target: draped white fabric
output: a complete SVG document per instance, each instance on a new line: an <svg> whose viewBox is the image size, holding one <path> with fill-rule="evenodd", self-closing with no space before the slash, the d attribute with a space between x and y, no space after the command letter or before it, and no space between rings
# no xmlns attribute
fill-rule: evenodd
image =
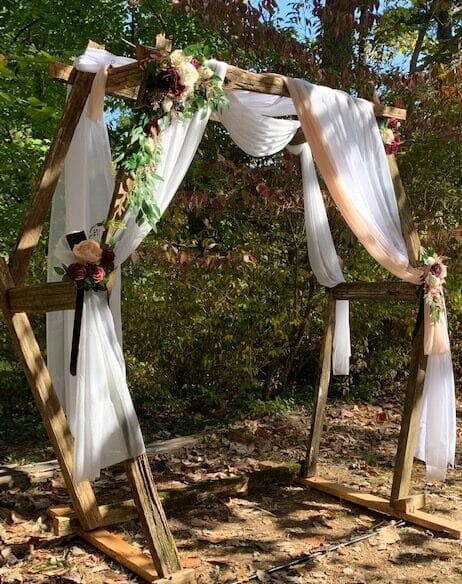
<svg viewBox="0 0 462 584"><path fill-rule="evenodd" d="M295 115L295 108L291 98L241 91L228 92L230 107L220 113L220 120L238 146L248 154L257 157L272 155L285 147L300 157L303 185L305 218L309 258L311 267L318 280L323 286L332 287L344 281L339 259L336 253L330 230L326 211L316 174L310 148L307 143L299 146L288 146L300 125L297 120L278 119L274 116ZM333 346L332 369L334 375L346 375L349 371L349 360L351 353L350 342L349 301L337 301Z"/></svg>
<svg viewBox="0 0 462 584"><path fill-rule="evenodd" d="M322 142L322 154L327 156L330 165L343 194L350 214L361 218L365 248L380 262L382 258L373 252L379 247L386 250L387 269L402 278L409 265L409 258L401 230L397 203L383 145L374 115L372 104L364 100L353 98L344 92L314 85L304 80L288 79L289 91L294 100L301 121L305 113L304 106L308 102L313 125L321 134L318 139ZM454 465L455 431L455 386L450 352L442 355L429 355L424 387L424 403L417 456L426 462L428 478L432 480L445 478L448 464ZM347 212L342 212L347 222L352 219Z"/></svg>
<svg viewBox="0 0 462 584"><path fill-rule="evenodd" d="M75 440L74 457L74 482L97 478L102 468L144 453L144 442L126 383L124 358L116 332L120 325L120 299L116 289L112 299L113 316L109 310L106 293L85 292L77 375L73 378L69 373L69 361L74 311L49 314L47 325L48 364L57 393L64 408ZM92 225L105 220L114 188L111 157L106 126L102 117L96 121L88 117L88 103L76 130L65 164L65 177L54 196L50 231L48 275L50 282L58 279L52 268L62 262L56 255L58 240L67 232L83 230L88 234ZM166 209L190 164L204 132L209 115L199 111L190 121L173 123L164 133L162 165L157 171L163 178L157 193L153 194L162 212ZM131 254L151 229L146 225L138 226L130 213L126 229L120 232L115 248L117 267ZM75 64L77 68L90 72L95 72L107 65L118 66L134 61L117 57L106 51L89 49ZM209 62L223 79L226 71L226 64Z"/></svg>

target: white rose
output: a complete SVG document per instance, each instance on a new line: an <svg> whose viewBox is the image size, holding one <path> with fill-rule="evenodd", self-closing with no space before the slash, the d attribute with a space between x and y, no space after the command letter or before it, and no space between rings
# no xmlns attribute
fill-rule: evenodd
<svg viewBox="0 0 462 584"><path fill-rule="evenodd" d="M180 78L181 84L185 86L189 93L193 89L194 85L199 79L199 74L196 68L191 63L187 62L182 65L182 66L177 68Z"/></svg>
<svg viewBox="0 0 462 584"><path fill-rule="evenodd" d="M199 69L200 76L202 80L207 80L214 76L214 71L209 67L204 66Z"/></svg>
<svg viewBox="0 0 462 584"><path fill-rule="evenodd" d="M187 63L187 58L183 51L179 49L173 51L170 55L170 61L173 66L177 68L181 67L182 66Z"/></svg>
<svg viewBox="0 0 462 584"><path fill-rule="evenodd" d="M173 106L173 102L170 98L166 97L165 97L162 102L161 105L163 111L167 113L170 112Z"/></svg>
<svg viewBox="0 0 462 584"><path fill-rule="evenodd" d="M429 286L434 287L438 286L440 283L440 279L432 274L429 274L426 279L426 282Z"/></svg>
<svg viewBox="0 0 462 584"><path fill-rule="evenodd" d="M431 266L437 262L433 256L430 256L426 259L425 264Z"/></svg>
<svg viewBox="0 0 462 584"><path fill-rule="evenodd" d="M388 128L386 128L380 131L383 142L387 145L391 145L394 141L395 138L392 129Z"/></svg>

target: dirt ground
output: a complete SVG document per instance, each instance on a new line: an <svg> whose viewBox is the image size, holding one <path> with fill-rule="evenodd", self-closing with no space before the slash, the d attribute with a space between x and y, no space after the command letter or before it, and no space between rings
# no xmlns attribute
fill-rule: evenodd
<svg viewBox="0 0 462 584"><path fill-rule="evenodd" d="M168 515L184 566L196 569L198 583L228 583L257 574L256 582L357 584L366 583L462 582L461 542L408 524L399 527L386 520L386 528L372 538L325 554L303 565L268 576L263 570L363 533L383 523L383 519L314 491L293 485L271 486L256 494L208 499L192 508L176 509ZM60 476L26 491L16 489L0 492L0 583L110 584L142 582L73 535L57 539L51 534L46 512L47 506L68 502ZM245 421L204 434L204 440L193 448L155 457L151 461L159 486L175 483L190 484L204 480L238 475L260 468L262 461L286 462L301 460L306 439L308 412L300 410L265 417L257 421ZM329 405L320 457L319 475L386 497L389 493L400 418L400 404L396 396L403 394L402 388L395 388L377 397L375 404L347 403ZM444 483L426 483L424 466L416 462L413 486L415 492L426 491L429 511L462 523L462 476L459 459ZM95 486L107 502L131 497L124 475L107 472ZM123 534L136 545L143 549L143 537L136 521L112 529ZM460 447L462 432L459 428L458 443ZM458 403L458 419L462 406Z"/></svg>

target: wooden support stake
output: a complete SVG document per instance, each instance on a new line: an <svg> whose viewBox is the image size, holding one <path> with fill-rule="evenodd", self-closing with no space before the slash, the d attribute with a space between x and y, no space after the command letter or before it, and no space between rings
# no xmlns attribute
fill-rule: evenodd
<svg viewBox="0 0 462 584"><path fill-rule="evenodd" d="M77 70L73 76L73 85L64 110L61 121L52 144L48 153L38 181L26 212L10 261L11 274L16 285L23 284L31 256L39 240L43 225L50 207L51 201L76 127L80 118L90 91L94 75L83 74Z"/></svg>
<svg viewBox="0 0 462 584"><path fill-rule="evenodd" d="M14 284L7 266L4 260L0 257L0 306L9 329L11 337L51 441L75 510L83 529L92 529L100 525L101 518L95 496L90 483L86 481L81 482L75 485L72 480L73 472L73 441L64 412L53 388L50 375L26 313L11 314L7 299L7 291L13 288Z"/></svg>
<svg viewBox="0 0 462 584"><path fill-rule="evenodd" d="M333 334L335 323L335 302L332 293L328 293L328 300L327 315L321 349L321 368L320 379L316 391L309 436L305 463L303 469L303 476L307 477L315 474L316 470L325 411L331 372L332 353L333 341Z"/></svg>
<svg viewBox="0 0 462 584"><path fill-rule="evenodd" d="M147 455L144 454L134 459L130 459L126 463L127 476L131 485L135 502L155 567L160 576L166 577L181 569L180 560L174 539L170 531L164 511L154 483Z"/></svg>
<svg viewBox="0 0 462 584"><path fill-rule="evenodd" d="M424 353L424 326L422 321L415 337L411 357L410 371L406 389L406 395L398 444L391 495L391 502L406 498L409 494L413 462L417 441L422 403L423 389L427 357Z"/></svg>
<svg viewBox="0 0 462 584"><path fill-rule="evenodd" d="M454 521L417 510L413 512L406 512L392 506L387 500L372 494L359 491L338 483L317 477L312 477L308 478L300 478L297 482L302 485L326 493L376 512L393 517L399 518L414 524L437 532L443 532L457 539L462 539L462 524Z"/></svg>

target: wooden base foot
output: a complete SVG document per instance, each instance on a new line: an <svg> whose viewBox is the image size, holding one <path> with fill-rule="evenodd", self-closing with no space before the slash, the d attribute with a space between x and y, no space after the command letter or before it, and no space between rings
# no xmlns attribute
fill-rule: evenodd
<svg viewBox="0 0 462 584"><path fill-rule="evenodd" d="M390 502L393 508L408 513L412 513L417 510L425 508L426 504L426 497L424 493L419 494L411 495L402 499L395 500Z"/></svg>
<svg viewBox="0 0 462 584"><path fill-rule="evenodd" d="M443 532L456 539L462 539L462 524L457 522L453 521L418 510L411 512L403 511L391 505L389 501L375 495L359 491L332 481L326 480L319 477L297 478L297 483L334 496L371 510L378 513L401 519L413 524L438 532Z"/></svg>
<svg viewBox="0 0 462 584"><path fill-rule="evenodd" d="M112 533L104 529L99 529L92 531L79 531L79 536L83 539L139 576L149 583L162 584L195 584L195 580L194 569L179 570L167 576L160 578L155 568L151 557L144 554L126 541L121 536Z"/></svg>

